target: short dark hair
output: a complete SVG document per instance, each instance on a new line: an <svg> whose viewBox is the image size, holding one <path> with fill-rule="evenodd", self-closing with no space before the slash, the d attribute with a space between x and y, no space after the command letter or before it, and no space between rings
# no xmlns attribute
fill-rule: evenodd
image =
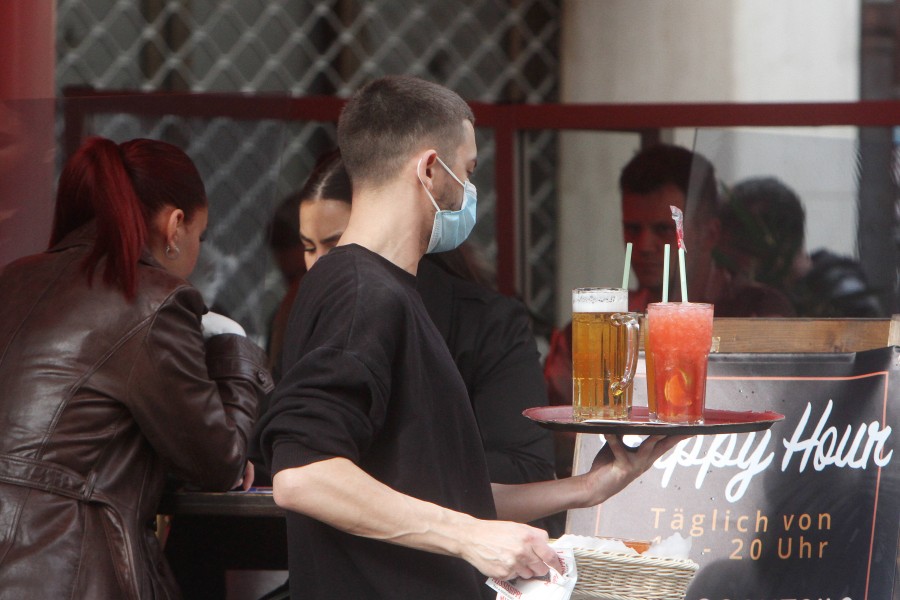
<svg viewBox="0 0 900 600"><path fill-rule="evenodd" d="M800 199L796 192L779 179L772 177L752 177L735 184L728 193L720 212L723 234L736 249L749 253L758 258L760 263L757 279L765 284L781 285L790 272L794 257L804 247L805 227L805 212Z"/></svg>
<svg viewBox="0 0 900 600"><path fill-rule="evenodd" d="M344 163L354 185L362 183L381 184L397 174L403 163L417 150L432 147L447 158L463 143L462 121L468 120L474 124L474 116L469 106L458 94L440 85L410 76L387 76L370 82L362 88L348 101L341 114L338 125L337 136Z"/></svg>
<svg viewBox="0 0 900 600"><path fill-rule="evenodd" d="M668 144L657 144L641 150L628 162L621 172L619 182L620 189L623 193L648 194L656 192L667 185L673 185L685 195L685 217L710 217L716 215L719 203L718 186L713 165L703 156L679 146Z"/></svg>
<svg viewBox="0 0 900 600"><path fill-rule="evenodd" d="M721 217L723 221L723 227L733 225L735 230L759 229L762 238L770 239L771 243L786 244L798 249L803 245L805 230L805 213L801 200L795 191L779 179L772 177L753 177L741 181L732 187L722 208Z"/></svg>

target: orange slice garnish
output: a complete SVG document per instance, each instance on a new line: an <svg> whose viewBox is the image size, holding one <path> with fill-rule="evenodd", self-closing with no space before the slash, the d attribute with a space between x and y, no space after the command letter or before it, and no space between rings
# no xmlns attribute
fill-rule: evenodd
<svg viewBox="0 0 900 600"><path fill-rule="evenodd" d="M688 406L691 402L691 377L682 370L677 370L666 382L664 389L665 399L672 405L682 407Z"/></svg>

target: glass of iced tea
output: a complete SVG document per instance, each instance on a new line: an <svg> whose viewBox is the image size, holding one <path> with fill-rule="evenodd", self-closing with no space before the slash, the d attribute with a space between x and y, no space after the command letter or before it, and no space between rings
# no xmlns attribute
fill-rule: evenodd
<svg viewBox="0 0 900 600"><path fill-rule="evenodd" d="M573 292L572 344L573 376L573 416L576 420L595 419L610 419L621 420L630 418L632 401L633 381L639 345L639 322L637 314L627 312L628 294L626 289L616 288L575 288Z"/></svg>
<svg viewBox="0 0 900 600"><path fill-rule="evenodd" d="M708 358L712 342L713 316L713 304L686 302L649 303L645 327L645 351L648 392L648 407L650 419L673 423L696 424L702 423L705 399Z"/></svg>

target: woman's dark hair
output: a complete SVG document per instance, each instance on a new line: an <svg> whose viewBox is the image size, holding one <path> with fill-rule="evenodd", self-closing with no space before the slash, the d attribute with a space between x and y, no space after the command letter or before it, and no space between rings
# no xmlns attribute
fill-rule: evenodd
<svg viewBox="0 0 900 600"><path fill-rule="evenodd" d="M728 193L719 214L724 240L739 250L757 258L759 262L756 274L757 281L783 289L790 278L794 259L804 247L805 229L805 213L801 200L795 191L779 179L772 177L752 177L735 184Z"/></svg>
<svg viewBox="0 0 900 600"><path fill-rule="evenodd" d="M97 234L93 249L82 265L90 280L101 259L106 259L102 277L107 284L120 286L128 299L134 298L137 284L137 263L147 242L148 230L153 218L167 205L183 210L186 221L190 221L196 212L207 205L205 188L194 163L180 148L164 142L147 139L136 139L119 144L101 137L90 137L65 164L59 180L50 246L54 245L72 231L92 220L96 222Z"/></svg>
<svg viewBox="0 0 900 600"><path fill-rule="evenodd" d="M348 203L352 203L352 188L351 181L344 165L339 148L335 149L320 156L313 170L298 194L299 202L318 199L340 200Z"/></svg>

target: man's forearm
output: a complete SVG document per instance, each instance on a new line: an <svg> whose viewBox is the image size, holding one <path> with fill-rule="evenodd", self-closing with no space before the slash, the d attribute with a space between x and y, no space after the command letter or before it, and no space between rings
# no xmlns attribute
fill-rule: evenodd
<svg viewBox="0 0 900 600"><path fill-rule="evenodd" d="M280 507L304 514L345 532L437 553L458 556L460 552L460 535L470 521L476 521L472 517L402 494L374 479L349 460L341 458L334 458L301 467L278 472L273 479L274 499Z"/></svg>
<svg viewBox="0 0 900 600"><path fill-rule="evenodd" d="M620 491L651 466L661 456L681 441L687 439L683 436L651 436L645 439L638 448L627 448L617 436L607 436L604 448L597 454L589 471L584 474L563 479L534 483L515 485L491 484L498 518L522 522L527 522L566 510L593 506L603 502Z"/></svg>
<svg viewBox="0 0 900 600"><path fill-rule="evenodd" d="M421 550L458 557L468 562L484 575L501 579L541 576L547 573L549 567L559 568L558 559L554 550L547 545L547 532L516 522L480 519L405 495L377 481L350 461L342 458L334 458L301 467L279 471L273 478L275 502L283 508L304 514L345 532Z"/></svg>
<svg viewBox="0 0 900 600"><path fill-rule="evenodd" d="M579 477L514 485L492 484L492 490L498 518L513 521L525 523L567 510L586 506L587 493Z"/></svg>

